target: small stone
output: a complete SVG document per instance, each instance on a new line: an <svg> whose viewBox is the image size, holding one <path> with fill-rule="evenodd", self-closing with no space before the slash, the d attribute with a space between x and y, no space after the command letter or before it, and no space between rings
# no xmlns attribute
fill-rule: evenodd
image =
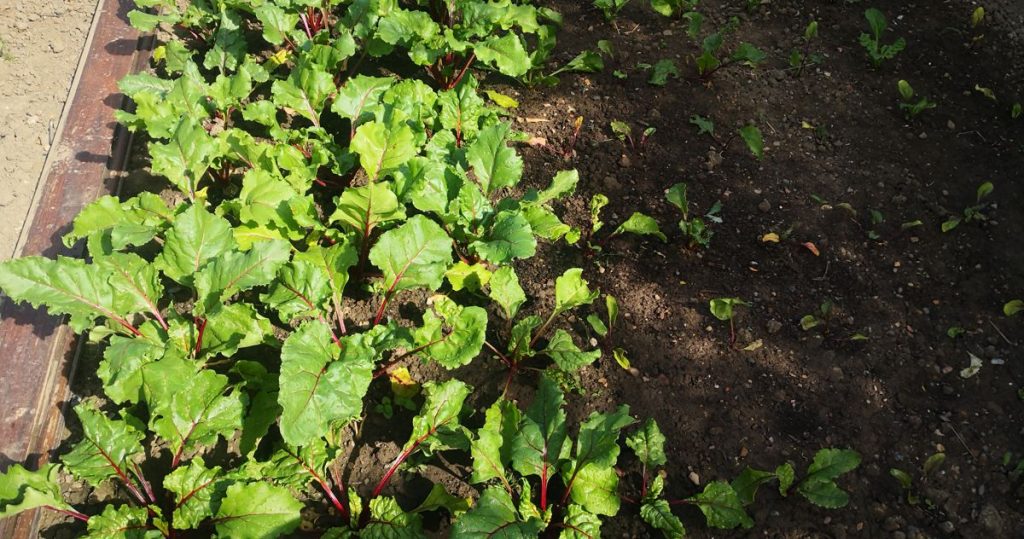
<svg viewBox="0 0 1024 539"><path fill-rule="evenodd" d="M947 520L940 524L940 528L944 533L948 534L952 534L955 530L955 526L952 522Z"/></svg>
<svg viewBox="0 0 1024 539"><path fill-rule="evenodd" d="M629 367L628 372L634 377L640 377L640 370L634 367Z"/></svg>
<svg viewBox="0 0 1024 539"><path fill-rule="evenodd" d="M986 504L979 513L978 520L979 524L992 534L992 536L1000 537L1003 527L1003 520L997 509L992 504Z"/></svg>
<svg viewBox="0 0 1024 539"><path fill-rule="evenodd" d="M758 209L762 212L766 213L770 211L772 207L771 203L767 200L762 200L758 205Z"/></svg>
<svg viewBox="0 0 1024 539"><path fill-rule="evenodd" d="M770 334L774 334L780 331L783 326L781 322L773 319L768 321L766 325L767 329Z"/></svg>
<svg viewBox="0 0 1024 539"><path fill-rule="evenodd" d="M49 45L50 48L53 53L60 53L64 51L66 47L62 41L54 39L56 40L51 41Z"/></svg>
<svg viewBox="0 0 1024 539"><path fill-rule="evenodd" d="M903 523L901 517L893 515L886 518L883 523L883 526L885 530L890 532L895 531L901 528Z"/></svg>
<svg viewBox="0 0 1024 539"><path fill-rule="evenodd" d="M955 130L956 129L956 125L952 120L948 120L947 123L947 128L951 130Z"/></svg>
<svg viewBox="0 0 1024 539"><path fill-rule="evenodd" d="M624 168L628 168L632 166L632 164L631 160L628 155L624 154L623 154L620 159L618 163L620 167Z"/></svg>
<svg viewBox="0 0 1024 539"><path fill-rule="evenodd" d="M695 472L691 471L688 475L689 480L695 485L698 486L700 485L700 479L699 475Z"/></svg>
<svg viewBox="0 0 1024 539"><path fill-rule="evenodd" d="M919 134L918 138L924 140L922 139L927 139L927 134L923 132Z"/></svg>
<svg viewBox="0 0 1024 539"><path fill-rule="evenodd" d="M16 30L20 31L24 31L28 29L28 24L23 21L17 21L14 26Z"/></svg>

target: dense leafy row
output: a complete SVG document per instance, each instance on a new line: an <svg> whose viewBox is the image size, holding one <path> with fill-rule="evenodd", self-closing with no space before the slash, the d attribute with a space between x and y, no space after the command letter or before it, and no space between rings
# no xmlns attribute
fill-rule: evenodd
<svg viewBox="0 0 1024 539"><path fill-rule="evenodd" d="M324 537L421 537L423 512L444 510L453 514L452 536L475 537L499 531L532 537L551 527L566 537L596 537L603 517L619 512L617 463L621 430L635 423L626 407L589 417L571 440L557 382L608 353L624 364L625 352L609 344L619 306L606 295L607 323L591 312L587 320L605 341L599 350L581 350L572 333L558 326L563 314L590 306L598 297L575 267L557 278L550 312L521 314L527 298L511 262L533 256L539 241L589 242L600 227L598 199L589 232L565 225L552 204L574 193L580 177L574 170L558 171L544 190L521 187L524 163L510 144L524 138L477 94L477 80L468 69L474 63L526 80L541 70L554 44L554 13L516 2L355 0L193 1L180 11L176 1L144 0L131 18L141 28L172 27L178 36L158 49L156 73L128 76L120 86L138 105L119 120L150 137L151 169L174 187L172 196L103 197L84 209L63 241L86 243L90 259L28 257L0 264L0 288L9 296L69 317L71 328L106 346L98 370L106 399L90 398L75 406L83 437L56 463L30 473L17 464L0 477L0 517L45 505L87 522L89 537L170 537L187 529L237 538L279 536L299 527L303 502L322 497L334 511L316 510ZM408 439L370 493L346 486L336 464L350 456L351 425L372 413L367 396L373 380L390 376L407 387L394 401L422 400ZM505 391L525 365L543 370L533 404L524 411L503 396L487 409L483 426L471 430L470 386L446 375L417 387L400 365L415 357L450 371L473 362L485 348L508 369ZM390 479L408 459L448 451L474 463L468 483L481 485L482 495L472 507L437 484L420 506L408 512L386 493ZM61 469L94 487L113 480L128 498L88 517L64 502L57 481ZM749 525L736 485L714 483L690 501L703 509L713 527ZM413 78L361 75L365 58L394 58L397 49L426 69L435 86ZM673 537L664 509L644 475L641 516ZM425 311L419 320L388 316L397 296L418 301ZM663 236L652 219L637 213L615 231ZM660 444L645 424L645 450L628 441L645 466L665 463L649 456ZM704 222L688 218L684 187L668 196L684 212L684 231ZM217 446L228 447L229 457L212 457ZM535 49L527 53L525 35L534 35ZM725 503L735 518L716 516ZM356 314L373 304L373 315ZM690 230L692 240L710 237Z"/></svg>

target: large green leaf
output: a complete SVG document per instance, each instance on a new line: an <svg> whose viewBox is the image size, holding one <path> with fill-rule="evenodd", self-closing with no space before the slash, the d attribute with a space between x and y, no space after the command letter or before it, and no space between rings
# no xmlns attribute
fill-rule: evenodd
<svg viewBox="0 0 1024 539"><path fill-rule="evenodd" d="M347 421L358 416L362 410L362 400L372 380L374 352L350 339L344 340L342 349L333 343L330 328L321 321L313 320L306 323L287 338L282 348L279 402L282 408L280 427L282 436L287 443L298 446L304 445L326 434L331 424Z"/></svg>
<svg viewBox="0 0 1024 539"><path fill-rule="evenodd" d="M470 247L488 261L499 266L505 265L516 259L531 258L536 252L537 243L530 224L522 213L505 211L498 215L493 226L481 240L472 243Z"/></svg>
<svg viewBox="0 0 1024 539"><path fill-rule="evenodd" d="M837 508L844 507L849 501L848 494L837 486L834 480L841 475L850 472L859 466L861 458L857 452L847 449L821 449L816 454L812 463L808 468L806 477L797 487L797 491L814 504L826 508Z"/></svg>
<svg viewBox="0 0 1024 539"><path fill-rule="evenodd" d="M184 117L180 121L168 143L150 142L148 150L152 158L151 166L154 173L165 176L178 189L194 199L198 190L198 184L210 166L217 153L216 142L199 122L190 117Z"/></svg>
<svg viewBox="0 0 1024 539"><path fill-rule="evenodd" d="M55 464L45 464L39 470L32 472L28 471L20 464L14 464L0 475L0 518L10 517L24 511L40 507L48 506L61 509L70 509L69 505L64 501L58 481L59 465Z"/></svg>
<svg viewBox="0 0 1024 539"><path fill-rule="evenodd" d="M323 105L328 97L335 89L332 75L313 65L307 63L306 67L293 71L287 80L275 80L272 87L273 100L278 106L294 112L308 119L316 126L320 126L320 116Z"/></svg>
<svg viewBox="0 0 1024 539"><path fill-rule="evenodd" d="M654 236L666 242L667 238L660 230L658 223L651 217L639 212L634 212L627 221L623 222L614 232L614 234L620 234L626 232L638 235L649 235Z"/></svg>
<svg viewBox="0 0 1024 539"><path fill-rule="evenodd" d="M88 534L83 537L87 539L154 539L164 537L159 531L148 527L149 514L146 507L134 507L127 505L119 505L110 504L105 506L102 514L91 516L88 521Z"/></svg>
<svg viewBox="0 0 1024 539"><path fill-rule="evenodd" d="M515 186L522 177L523 167L523 161L512 148L508 147L506 142L510 129L510 125L506 123L498 123L481 131L474 142L467 148L466 157L474 172L476 178L484 192L489 196L496 191L505 188Z"/></svg>
<svg viewBox="0 0 1024 539"><path fill-rule="evenodd" d="M474 306L464 307L459 305L445 296L434 296L431 310L424 315L424 325L415 332L416 347L423 347L422 354L448 369L453 369L467 364L479 354L484 342L487 322L487 313L483 308Z"/></svg>
<svg viewBox="0 0 1024 539"><path fill-rule="evenodd" d="M520 37L512 32L501 36L494 36L477 43L474 48L477 58L484 63L495 67L503 74L513 77L520 77L528 72L532 64Z"/></svg>
<svg viewBox="0 0 1024 539"><path fill-rule="evenodd" d="M471 391L471 387L458 380L452 379L441 383L429 382L422 385L426 396L425 401L419 413L413 420L413 428L409 441L404 445L405 449L411 448L415 445L425 445L429 446L444 445L440 440L440 436L454 431L459 425L459 418L464 401Z"/></svg>
<svg viewBox="0 0 1024 539"><path fill-rule="evenodd" d="M477 539L483 537L498 539L535 539L544 527L543 522L537 518L522 519L517 511L510 494L500 487L489 487L484 491L475 507L463 515L454 524L451 535L452 539Z"/></svg>
<svg viewBox="0 0 1024 539"><path fill-rule="evenodd" d="M360 164L371 182L396 169L416 155L417 151L414 134L410 128L403 123L396 126L389 126L377 121L373 121L360 125L350 143L350 150L359 156Z"/></svg>
<svg viewBox="0 0 1024 539"><path fill-rule="evenodd" d="M230 439L235 431L241 428L244 409L243 395L237 391L228 391L229 381L227 377L209 370L202 370L183 377L179 371L162 372L163 360L152 364L148 369L147 376L163 376L162 383L175 388L187 388L187 391L175 391L170 398L147 402L150 409L150 422L152 430L166 442L176 461L183 452L210 446L220 437Z"/></svg>
<svg viewBox="0 0 1024 539"><path fill-rule="evenodd" d="M507 484L508 480L505 468L509 462L511 450L511 442L519 426L521 415L518 408L510 401L503 399L499 399L487 409L485 416L485 423L477 432L476 438L472 441L471 448L473 467L471 482L478 484L496 478Z"/></svg>
<svg viewBox="0 0 1024 539"><path fill-rule="evenodd" d="M25 257L0 263L0 287L7 296L16 301L26 301L37 307L45 305L52 314L70 314L70 326L79 333L91 327L100 316L122 321L124 302L119 300L114 288L108 281L110 275L96 265L90 265L81 260L63 257L53 260L41 257Z"/></svg>
<svg viewBox="0 0 1024 539"><path fill-rule="evenodd" d="M519 473L527 476L550 477L556 473L560 462L569 456L569 446L565 444L566 438L566 415L563 409L564 397L555 382L545 376L540 378L538 389L533 401L523 417L520 429L512 443L512 466Z"/></svg>
<svg viewBox="0 0 1024 539"><path fill-rule="evenodd" d="M157 268L136 254L126 253L114 253L106 256L95 256L94 262L99 270L109 276L109 281L115 292L115 302L119 312L126 313L134 313L147 312L159 314L158 302L163 294L163 288Z"/></svg>
<svg viewBox="0 0 1024 539"><path fill-rule="evenodd" d="M393 497L377 497L369 501L369 507L371 518L368 525L360 531L360 538L373 539L419 539L425 536L422 526L422 517L417 513L404 511Z"/></svg>
<svg viewBox="0 0 1024 539"><path fill-rule="evenodd" d="M302 503L295 499L287 488L270 485L262 482L256 483L236 483L227 488L226 494L213 521L219 534L224 537L230 537L234 539L269 539L290 533L298 527L301 521Z"/></svg>
<svg viewBox="0 0 1024 539"><path fill-rule="evenodd" d="M231 224L224 218L214 215L199 205L192 205L175 218L174 225L167 234L162 252L156 262L158 267L169 277L185 285L191 285L194 274L204 267L210 260L225 252L232 250L236 245L231 229Z"/></svg>
<svg viewBox="0 0 1024 539"><path fill-rule="evenodd" d="M380 98L386 90L394 84L395 80L389 77L370 77L363 75L359 75L348 80L344 86L340 88L332 104L331 110L340 116L350 120L354 127L381 108Z"/></svg>
<svg viewBox="0 0 1024 539"><path fill-rule="evenodd" d="M416 215L399 227L383 234L371 250L369 256L370 261L384 273L384 286L389 294L410 288L423 287L434 290L440 287L445 272L452 263L451 240L442 228L434 222L421 215Z"/></svg>
<svg viewBox="0 0 1024 539"><path fill-rule="evenodd" d="M208 469L202 457L195 457L189 461L188 466L180 466L164 477L163 484L164 488L174 494L174 508L172 521L176 529L195 529L206 519L213 515L216 503L220 499L217 482L221 475L221 469L218 465Z"/></svg>
<svg viewBox="0 0 1024 539"><path fill-rule="evenodd" d="M613 466L616 462L619 452L618 439L622 428L632 424L636 421L629 415L629 407L621 404L615 411L603 414L595 412L590 415L581 426L577 441L575 455L577 467L585 466L592 463L601 466Z"/></svg>
<svg viewBox="0 0 1024 539"><path fill-rule="evenodd" d="M370 235L379 224L405 219L405 210L388 184L383 182L376 182L367 185L346 189L336 201L336 209L330 218L330 222L340 222L343 228L355 234L362 239L368 240Z"/></svg>
<svg viewBox="0 0 1024 539"><path fill-rule="evenodd" d="M671 508L668 502L661 498L645 500L640 509L641 518L646 522L663 533L666 539L681 539L686 535L686 531L680 519L671 512Z"/></svg>
<svg viewBox="0 0 1024 539"><path fill-rule="evenodd" d="M593 513L589 512L582 506L575 504L570 504L566 511L564 522L567 526L563 528L559 535L559 539L591 539L600 537L601 520Z"/></svg>
<svg viewBox="0 0 1024 539"><path fill-rule="evenodd" d="M144 453L141 441L145 434L124 420L111 420L90 402L82 402L74 408L82 427L82 440L75 444L70 452L64 455L61 460L71 473L95 487L110 478L119 477L125 480L130 469L129 463Z"/></svg>
<svg viewBox="0 0 1024 539"><path fill-rule="evenodd" d="M591 513L599 515L613 516L618 513L620 506L620 500L617 492L618 484L618 476L613 466L606 466L595 464L588 464L579 469L573 480L570 492L572 501L581 506ZM563 477L567 477L567 471L574 467L576 463L566 463L563 467Z"/></svg>
<svg viewBox="0 0 1024 539"><path fill-rule="evenodd" d="M254 243L248 252L229 251L210 261L195 277L195 285L198 297L194 312L199 316L215 310L237 293L258 286L270 284L280 267L287 262L291 255L291 246L287 241L274 240Z"/></svg>
<svg viewBox="0 0 1024 539"><path fill-rule="evenodd" d="M590 289L586 280L582 279L582 268L571 268L556 279L555 288L555 313L559 314L580 306L592 303L599 295L599 291Z"/></svg>

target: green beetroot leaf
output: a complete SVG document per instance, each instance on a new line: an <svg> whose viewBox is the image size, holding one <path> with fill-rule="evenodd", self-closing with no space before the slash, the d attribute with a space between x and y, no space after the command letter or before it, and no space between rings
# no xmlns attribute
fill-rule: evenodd
<svg viewBox="0 0 1024 539"><path fill-rule="evenodd" d="M82 260L60 257L54 260L41 257L25 257L0 263L0 289L13 300L28 302L36 307L45 305L50 313L70 315L70 326L77 332L81 332L93 326L98 318L103 317L119 323L130 332L138 333L126 318L135 302L121 298L110 281L111 274L96 264L87 264Z"/></svg>
<svg viewBox="0 0 1024 539"><path fill-rule="evenodd" d="M31 509L48 506L59 509L71 509L62 496L58 482L59 464L44 464L38 471L31 472L27 470L20 464L14 464L4 472L0 474L0 518L6 518Z"/></svg>
<svg viewBox="0 0 1024 539"><path fill-rule="evenodd" d="M199 316L216 310L234 295L257 286L267 285L273 281L279 268L288 261L291 255L291 246L287 241L272 240L263 242L256 242L248 252L229 251L212 260L196 275L195 284L199 299L194 308L194 313Z"/></svg>
<svg viewBox="0 0 1024 539"><path fill-rule="evenodd" d="M376 497L369 502L371 517L369 524L360 532L359 537L369 539L418 539L424 537L424 532L422 526L422 518L418 513L405 511L400 507L395 499L390 497Z"/></svg>
<svg viewBox="0 0 1024 539"><path fill-rule="evenodd" d="M503 266L494 272L489 282L489 297L501 306L507 320L512 320L526 300L525 292L520 285L518 277L512 266Z"/></svg>
<svg viewBox="0 0 1024 539"><path fill-rule="evenodd" d="M631 448L642 463L649 468L666 464L667 458L664 450L665 438L654 419L648 417L640 429L627 436L626 445Z"/></svg>
<svg viewBox="0 0 1024 539"><path fill-rule="evenodd" d="M333 76L314 64L307 64L291 72L288 79L274 81L272 88L273 100L276 105L310 120L315 126L320 127L320 116L325 102L332 92L336 90L334 83Z"/></svg>
<svg viewBox="0 0 1024 539"><path fill-rule="evenodd" d="M532 517L526 519L522 518L517 510L509 493L500 487L491 486L484 491L474 508L463 515L455 522L451 535L452 539L476 539L482 537L509 539L535 539L545 527L540 518Z"/></svg>
<svg viewBox="0 0 1024 539"><path fill-rule="evenodd" d="M342 423L357 417L362 410L362 400L372 379L374 351L349 338L342 340L342 349L333 343L330 329L324 322L314 320L307 322L287 338L282 348L279 401L282 411L279 428L286 443L297 446L305 445L326 434L333 423Z"/></svg>
<svg viewBox="0 0 1024 539"><path fill-rule="evenodd" d="M141 442L145 434L128 421L110 419L91 402L83 402L76 406L75 410L83 429L82 440L73 446L72 450L61 458L62 462L72 474L96 487L110 478L119 477L125 484L130 481L128 473L131 468L130 463L144 454Z"/></svg>
<svg viewBox="0 0 1024 539"><path fill-rule="evenodd" d="M203 370L186 375L175 369L163 372L161 368L168 363L161 361L150 364L148 375L163 376L162 383L177 389L168 397L149 401L151 429L167 443L173 455L172 467L177 465L184 453L211 446L221 437L229 440L235 432L241 429L245 405L244 394L234 389L229 390L230 383L227 377L209 370Z"/></svg>
<svg viewBox="0 0 1024 539"><path fill-rule="evenodd" d="M536 252L537 243L530 224L521 212L504 211L498 214L494 224L488 232L481 240L473 242L469 247L488 261L499 266L505 265L516 259L531 258Z"/></svg>
<svg viewBox="0 0 1024 539"><path fill-rule="evenodd" d="M355 132L357 126L373 116L384 107L380 101L382 95L395 83L395 79L388 77L369 77L362 74L348 80L339 90L331 106L331 110L343 118L349 119L352 125L352 132Z"/></svg>
<svg viewBox="0 0 1024 539"><path fill-rule="evenodd" d="M278 271L277 279L272 284L268 292L260 296L261 302L277 311L282 320L290 322L300 318L315 317L325 310L326 303L331 296L331 287L326 271L308 261L293 260Z"/></svg>
<svg viewBox="0 0 1024 539"><path fill-rule="evenodd" d="M346 189L336 201L336 211L330 216L330 221L340 223L343 229L357 235L361 241L368 241L371 234L377 226L385 223L404 220L406 216L404 207L399 202L390 185L385 182L375 182L367 185Z"/></svg>
<svg viewBox="0 0 1024 539"><path fill-rule="evenodd" d="M639 212L635 212L615 230L614 234L619 234L626 232L638 235L649 235L654 236L666 242L667 238L660 230L658 223L651 217Z"/></svg>
<svg viewBox="0 0 1024 539"><path fill-rule="evenodd" d="M199 183L219 153L216 141L196 119L185 117L180 121L168 143L150 142L148 150L152 158L152 169L154 173L165 176L174 186L192 199L196 198Z"/></svg>
<svg viewBox="0 0 1024 539"><path fill-rule="evenodd" d="M290 533L298 527L301 521L302 503L295 499L287 488L275 486L261 482L255 483L235 483L228 488L214 520L217 531L221 536L236 539L268 539Z"/></svg>
<svg viewBox="0 0 1024 539"><path fill-rule="evenodd" d="M511 461L511 442L520 424L522 414L513 402L500 398L486 410L484 426L480 428L471 444L471 454L473 461L472 483L479 484L495 478L510 486L506 468Z"/></svg>
<svg viewBox="0 0 1024 539"><path fill-rule="evenodd" d="M566 372L574 372L587 365L591 364L601 356L601 350L583 351L574 343L570 333L558 328L552 336L547 346L542 352L551 358L558 366L562 370Z"/></svg>
<svg viewBox="0 0 1024 539"><path fill-rule="evenodd" d="M519 77L526 74L530 70L532 63L520 37L512 33L501 36L493 36L475 44L474 51L477 57L482 63L496 67L500 73L513 77Z"/></svg>
<svg viewBox="0 0 1024 539"><path fill-rule="evenodd" d="M770 472L754 469L748 466L731 482L731 486L736 493L743 504L748 505L752 504L755 498L759 486L775 478L776 474Z"/></svg>
<svg viewBox="0 0 1024 539"><path fill-rule="evenodd" d="M642 504L640 510L641 518L646 522L663 533L666 539L682 539L687 534L684 526L679 518L671 512L671 507L667 501L662 498L655 498L653 499L645 499Z"/></svg>
<svg viewBox="0 0 1024 539"><path fill-rule="evenodd" d="M157 303L163 295L163 287L156 267L137 255L128 253L114 253L106 256L94 256L94 263L99 271L109 275L109 281L114 290L116 308L125 314L146 312L153 313L157 318L162 318Z"/></svg>
<svg viewBox="0 0 1024 539"><path fill-rule="evenodd" d="M617 514L620 508L620 500L617 492L618 484L618 477L613 466L604 466L597 464L588 464L579 469L572 483L570 493L572 501L590 513L597 515L613 516ZM565 463L562 469L564 478L570 477L569 470L573 468L573 463Z"/></svg>
<svg viewBox="0 0 1024 539"><path fill-rule="evenodd" d="M420 412L413 420L413 428L409 440L404 447L405 452L424 445L433 450L448 447L448 435L454 433L460 428L459 417L465 400L473 388L458 380L452 379L442 383L428 382L423 385L426 398Z"/></svg>
<svg viewBox="0 0 1024 539"><path fill-rule="evenodd" d="M833 509L846 506L849 500L849 495L834 482L838 477L855 469L860 465L861 457L857 452L847 449L822 449L817 452L812 463L808 468L806 477L797 486L797 491L812 503L821 507Z"/></svg>
<svg viewBox="0 0 1024 539"><path fill-rule="evenodd" d="M194 529L214 514L214 510L223 495L220 484L222 470L218 465L208 469L202 457L195 457L189 461L188 465L179 467L166 476L163 481L164 488L174 494L174 510L172 516L172 521L176 529Z"/></svg>
<svg viewBox="0 0 1024 539"><path fill-rule="evenodd" d="M402 290L419 287L435 290L440 287L445 272L452 263L451 240L441 227L426 217L417 214L399 227L384 233L370 251L369 256L370 261L383 272L385 289L389 295Z"/></svg>
<svg viewBox="0 0 1024 539"><path fill-rule="evenodd" d="M753 528L753 521L744 509L742 500L730 484L723 481L715 481L710 483L705 487L704 491L689 498L693 502L697 505L704 515L710 527L725 529L731 529L741 526L745 529Z"/></svg>
<svg viewBox="0 0 1024 539"><path fill-rule="evenodd" d="M509 123L500 123L483 129L467 150L466 157L474 172L476 178L484 192L488 196L501 189L514 186L521 180L523 169L523 162L514 149L507 146L506 142L510 129Z"/></svg>
<svg viewBox="0 0 1024 539"><path fill-rule="evenodd" d="M433 302L431 310L424 315L424 325L415 332L416 347L423 347L421 354L438 363L447 369L453 369L467 364L478 355L483 346L487 323L487 313L483 308L474 306L462 307L447 297L438 295L432 298Z"/></svg>
<svg viewBox="0 0 1024 539"><path fill-rule="evenodd" d="M118 506L111 504L105 506L103 512L99 515L95 515L89 518L86 539L156 539L164 537L158 530L148 528L149 515L146 507L134 507L127 505Z"/></svg>
<svg viewBox="0 0 1024 539"><path fill-rule="evenodd" d="M89 204L75 217L72 230L61 239L68 248L81 238L86 238L98 234L106 235L112 250L120 250L131 245L141 245L149 241L174 220L174 215L159 196L152 193L143 193L124 202L113 196L104 196Z"/></svg>
<svg viewBox="0 0 1024 539"><path fill-rule="evenodd" d="M582 279L582 268L572 268L565 271L562 276L558 277L555 284L555 313L560 314L577 307L590 304L598 297L599 291L590 289L586 280Z"/></svg>
<svg viewBox="0 0 1024 539"><path fill-rule="evenodd" d="M591 539L596 537L600 537L600 532L601 522L597 515L587 511L584 507L576 504L570 504L567 509L563 522L568 526L562 529L558 539Z"/></svg>
<svg viewBox="0 0 1024 539"><path fill-rule="evenodd" d="M533 401L523 417L520 428L512 442L511 451L512 467L522 475L540 477L543 483L557 472L559 463L569 457L570 446L566 444L566 415L563 409L564 397L555 382L545 376L540 378L538 389Z"/></svg>
<svg viewBox="0 0 1024 539"><path fill-rule="evenodd" d="M393 171L416 155L418 149L413 131L404 123L391 122L388 126L378 121L370 121L359 126L350 143L350 150L359 156L360 164L366 173L371 183L384 175Z"/></svg>
<svg viewBox="0 0 1024 539"><path fill-rule="evenodd" d="M231 225L227 220L211 213L198 204L189 207L175 218L174 224L166 236L162 252L156 262L157 267L163 271L165 275L182 284L191 285L193 281L193 275L201 269L212 259L235 248L236 243L232 234Z"/></svg>

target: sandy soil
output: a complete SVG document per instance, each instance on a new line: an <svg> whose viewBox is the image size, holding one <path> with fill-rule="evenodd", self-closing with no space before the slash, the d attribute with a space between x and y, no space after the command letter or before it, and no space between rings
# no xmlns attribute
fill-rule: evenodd
<svg viewBox="0 0 1024 539"><path fill-rule="evenodd" d="M0 245L0 261L12 257L24 223L74 77L97 5L99 0L5 0L0 3Z"/></svg>

